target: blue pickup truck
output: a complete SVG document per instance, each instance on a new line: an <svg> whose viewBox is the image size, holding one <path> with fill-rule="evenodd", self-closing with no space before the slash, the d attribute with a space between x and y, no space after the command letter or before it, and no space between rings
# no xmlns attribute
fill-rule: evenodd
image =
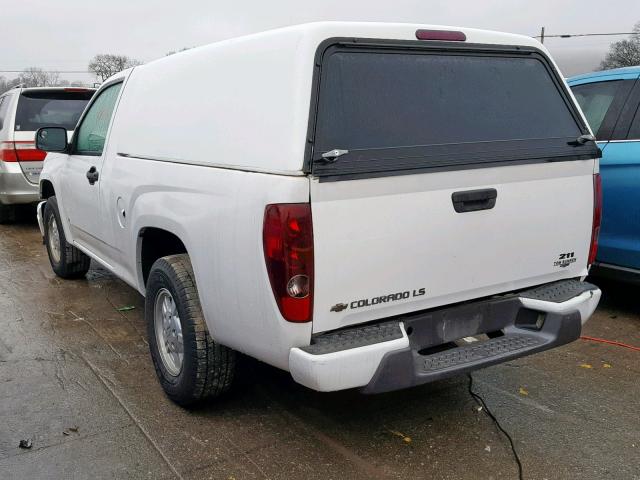
<svg viewBox="0 0 640 480"><path fill-rule="evenodd" d="M640 66L636 66L580 75L568 79L569 85L586 116L603 152L600 167L603 195L603 212L597 259L592 272L598 275L638 281L640 277L640 82Z"/></svg>

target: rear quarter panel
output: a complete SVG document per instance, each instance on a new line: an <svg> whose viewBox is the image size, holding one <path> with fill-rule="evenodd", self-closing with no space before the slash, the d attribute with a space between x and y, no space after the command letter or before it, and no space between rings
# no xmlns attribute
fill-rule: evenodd
<svg viewBox="0 0 640 480"><path fill-rule="evenodd" d="M141 230L150 227L160 228L176 234L185 244L192 262L201 302L208 327L216 341L278 367L287 369L289 350L292 346L308 345L311 333L311 324L295 324L287 322L280 316L267 275L262 246L262 226L265 206L270 203L309 202L309 180L305 177L276 175L124 157L114 155L109 157L103 169L102 201L106 219L111 222L114 235L111 240L117 273L145 294L140 264ZM121 227L118 217L118 200L127 212L127 222Z"/></svg>

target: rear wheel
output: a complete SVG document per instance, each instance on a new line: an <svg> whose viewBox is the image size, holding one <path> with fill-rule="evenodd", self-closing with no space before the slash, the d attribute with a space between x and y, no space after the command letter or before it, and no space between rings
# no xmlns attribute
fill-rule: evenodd
<svg viewBox="0 0 640 480"><path fill-rule="evenodd" d="M234 351L215 342L209 333L203 316L191 263L187 254L180 254L160 258L152 266L147 283L145 312L150 350L157 376L167 396L175 402L183 406L189 406L221 395L231 387L236 367L236 356Z"/></svg>
<svg viewBox="0 0 640 480"><path fill-rule="evenodd" d="M50 262L53 270L59 277L67 279L84 277L90 268L90 258L85 254L72 245L68 243L61 225L59 212L56 197L50 197L47 201L44 211L44 238Z"/></svg>
<svg viewBox="0 0 640 480"><path fill-rule="evenodd" d="M14 222L16 218L16 210L15 206L11 205L5 205L0 202L0 224L4 224Z"/></svg>

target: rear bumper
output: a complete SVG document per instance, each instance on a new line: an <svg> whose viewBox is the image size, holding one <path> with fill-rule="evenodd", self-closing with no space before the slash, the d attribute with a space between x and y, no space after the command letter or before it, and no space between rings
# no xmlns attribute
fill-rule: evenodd
<svg viewBox="0 0 640 480"><path fill-rule="evenodd" d="M23 204L34 203L39 200L39 188L38 184L29 183L26 178L18 162L0 162L0 203L7 205L14 204Z"/></svg>
<svg viewBox="0 0 640 480"><path fill-rule="evenodd" d="M565 280L515 294L473 302L402 317L382 323L317 336L309 347L294 348L290 350L289 365L292 376L299 383L318 391L331 391L361 387L365 393L377 393L405 388L453 376L559 346L571 342L580 336L582 326L593 313L602 294L596 286L575 280ZM492 338L482 341L467 343L462 339L488 333Z"/></svg>

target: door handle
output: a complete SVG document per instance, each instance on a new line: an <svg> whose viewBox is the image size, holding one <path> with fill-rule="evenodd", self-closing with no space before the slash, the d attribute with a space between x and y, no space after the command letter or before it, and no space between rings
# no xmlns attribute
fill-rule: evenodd
<svg viewBox="0 0 640 480"><path fill-rule="evenodd" d="M98 180L99 178L99 174L95 166L93 166L87 171L86 176L90 185L94 185Z"/></svg>
<svg viewBox="0 0 640 480"><path fill-rule="evenodd" d="M495 206L497 198L497 190L492 188L490 189L472 190L452 193L452 200L455 212L460 213L476 211L491 209Z"/></svg>

